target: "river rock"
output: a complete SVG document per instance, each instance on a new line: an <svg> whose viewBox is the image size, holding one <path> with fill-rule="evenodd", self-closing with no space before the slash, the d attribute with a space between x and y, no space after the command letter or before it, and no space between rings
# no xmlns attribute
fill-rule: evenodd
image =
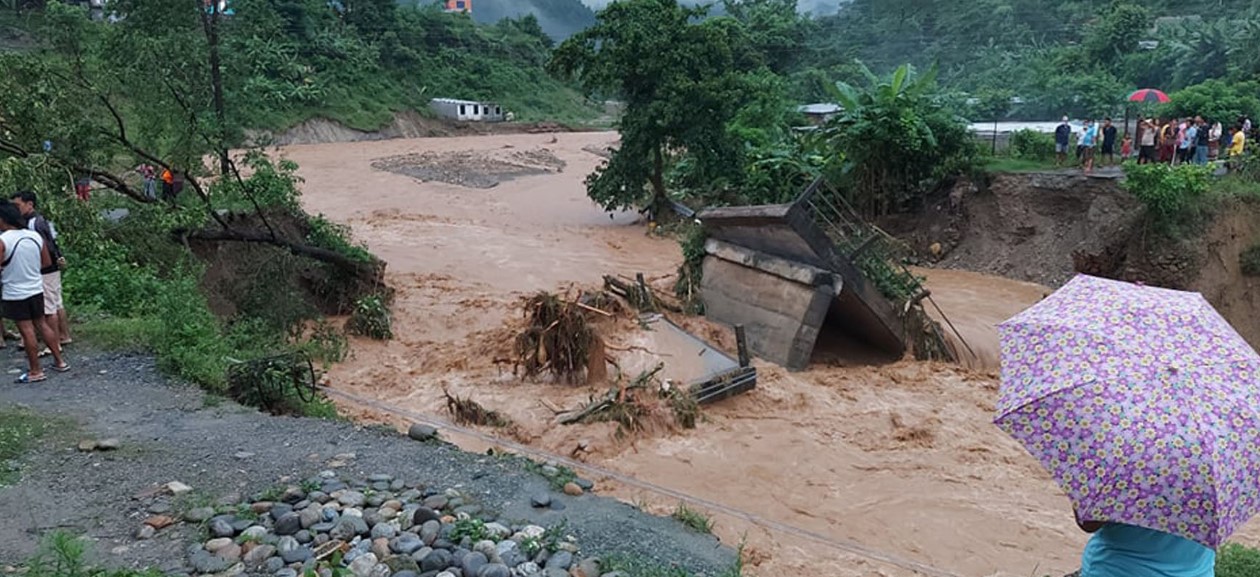
<svg viewBox="0 0 1260 577"><path fill-rule="evenodd" d="M435 520L429 520L424 523L421 526L419 533L420 539L427 545L432 545L438 537L442 528L441 523Z"/></svg>
<svg viewBox="0 0 1260 577"><path fill-rule="evenodd" d="M433 509L426 507L418 507L413 514L413 525L421 525L428 521L440 521L440 515Z"/></svg>
<svg viewBox="0 0 1260 577"><path fill-rule="evenodd" d="M184 520L193 523L200 523L212 518L215 514L214 508L210 507L198 507L188 510L184 515Z"/></svg>
<svg viewBox="0 0 1260 577"><path fill-rule="evenodd" d="M297 577L298 574L296 570L291 568L285 567L274 572L275 577Z"/></svg>
<svg viewBox="0 0 1260 577"><path fill-rule="evenodd" d="M380 559L390 556L391 552L389 545L389 540L386 538L376 538L371 541L371 551Z"/></svg>
<svg viewBox="0 0 1260 577"><path fill-rule="evenodd" d="M398 554L409 555L424 546L424 543L420 537L413 533L408 532L404 532L390 542L390 546L391 550Z"/></svg>
<svg viewBox="0 0 1260 577"><path fill-rule="evenodd" d="M444 495L431 495L433 496L426 497L423 502L423 506L436 510L440 510L448 506L449 502L449 498Z"/></svg>
<svg viewBox="0 0 1260 577"><path fill-rule="evenodd" d="M215 538L207 541L204 546L205 550L213 553L233 543L232 539L228 538Z"/></svg>
<svg viewBox="0 0 1260 577"><path fill-rule="evenodd" d="M552 568L545 568L542 574L545 577L570 577L567 571L562 569Z"/></svg>
<svg viewBox="0 0 1260 577"><path fill-rule="evenodd" d="M433 550L420 561L420 571L440 571L452 566L453 558L450 552L445 550Z"/></svg>
<svg viewBox="0 0 1260 577"><path fill-rule="evenodd" d="M573 560L573 554L567 551L559 550L547 559L545 567L548 569L554 568L564 570L568 570L572 564Z"/></svg>
<svg viewBox="0 0 1260 577"><path fill-rule="evenodd" d="M234 536L236 532L229 520L224 518L215 518L210 521L208 525L209 534L213 537L230 537Z"/></svg>
<svg viewBox="0 0 1260 577"><path fill-rule="evenodd" d="M254 525L241 532L241 537L246 540L256 541L260 541L265 538L267 534L267 530L265 527Z"/></svg>
<svg viewBox="0 0 1260 577"><path fill-rule="evenodd" d="M280 557L287 563L300 563L312 558L313 556L313 552L309 547L301 546L286 552L280 553Z"/></svg>
<svg viewBox="0 0 1260 577"><path fill-rule="evenodd" d="M366 498L363 493L356 491L345 491L337 498L338 502L344 506L351 507L362 507L366 501Z"/></svg>
<svg viewBox="0 0 1260 577"><path fill-rule="evenodd" d="M301 528L307 529L319 522L323 521L323 509L316 506L309 506L303 509L298 513L300 521Z"/></svg>
<svg viewBox="0 0 1260 577"><path fill-rule="evenodd" d="M525 577L531 576L539 573L542 569L539 565L531 561L518 564L515 569L521 575Z"/></svg>
<svg viewBox="0 0 1260 577"><path fill-rule="evenodd" d="M460 564L462 570L465 576L476 576L479 570L489 562L487 558L483 553L476 552L465 555Z"/></svg>
<svg viewBox="0 0 1260 577"><path fill-rule="evenodd" d="M255 547L244 555L243 560L248 566L255 567L262 565L270 558L276 554L277 550L273 545L263 544Z"/></svg>
<svg viewBox="0 0 1260 577"><path fill-rule="evenodd" d="M456 574L450 571L443 571L438 573L435 577L457 577Z"/></svg>
<svg viewBox="0 0 1260 577"><path fill-rule="evenodd" d="M264 564L264 570L271 573L278 573L285 565L284 561L280 557L274 556L267 559Z"/></svg>
<svg viewBox="0 0 1260 577"><path fill-rule="evenodd" d="M571 569L570 573L572 577L601 577L600 568L600 562L598 558L593 557L584 559Z"/></svg>
<svg viewBox="0 0 1260 577"><path fill-rule="evenodd" d="M587 492L591 491L594 487L594 483L588 479L582 478L577 478L573 481L582 489Z"/></svg>
<svg viewBox="0 0 1260 577"><path fill-rule="evenodd" d="M293 508L291 505L284 503L273 503L271 507L268 511L269 516L271 517L273 521L277 521L282 517L293 512Z"/></svg>
<svg viewBox="0 0 1260 577"><path fill-rule="evenodd" d="M373 567L377 564L378 560L374 554L370 553L366 553L357 557L350 563L349 568L350 572L357 577L370 577L370 573Z"/></svg>
<svg viewBox="0 0 1260 577"><path fill-rule="evenodd" d="M189 557L189 562L195 571L199 573L208 574L217 573L228 569L231 565L228 561L207 551L200 551Z"/></svg>
<svg viewBox="0 0 1260 577"><path fill-rule="evenodd" d="M242 550L240 546L233 542L215 551L214 554L232 563L234 563L241 560Z"/></svg>
<svg viewBox="0 0 1260 577"><path fill-rule="evenodd" d="M573 482L568 482L563 487L563 491L566 495L575 496L579 496L583 494L583 489L577 484Z"/></svg>
<svg viewBox="0 0 1260 577"><path fill-rule="evenodd" d="M152 526L148 524L142 524L136 531L134 535L137 540L145 540L153 538L156 533L156 529Z"/></svg>
<svg viewBox="0 0 1260 577"><path fill-rule="evenodd" d="M374 525L371 530L371 535L373 539L380 538L391 539L397 535L397 532L394 526L388 523L381 522Z"/></svg>
<svg viewBox="0 0 1260 577"><path fill-rule="evenodd" d="M281 497L281 501L292 505L297 503L306 499L306 492L299 487L295 486L291 486L286 488Z"/></svg>
<svg viewBox="0 0 1260 577"><path fill-rule="evenodd" d="M302 520L300 514L291 512L282 516L276 520L273 530L277 535L291 535L295 534L303 528Z"/></svg>
<svg viewBox="0 0 1260 577"><path fill-rule="evenodd" d="M426 441L435 437L437 433L437 429L431 426L417 423L410 426L408 430L408 437L414 440L421 441Z"/></svg>
<svg viewBox="0 0 1260 577"><path fill-rule="evenodd" d="M510 568L505 565L498 563L489 563L480 568L475 577L512 577L512 572Z"/></svg>
<svg viewBox="0 0 1260 577"><path fill-rule="evenodd" d="M328 493L321 491L312 491L312 492L308 494L308 499L316 503L322 504L328 502L331 498Z"/></svg>
<svg viewBox="0 0 1260 577"><path fill-rule="evenodd" d="M531 506L538 508L545 508L550 506L552 499L549 493L538 493L531 496Z"/></svg>
<svg viewBox="0 0 1260 577"><path fill-rule="evenodd" d="M391 571L396 575L404 571L415 572L420 572L419 566L415 560L405 555L394 555L384 558L382 563L389 567Z"/></svg>
<svg viewBox="0 0 1260 577"><path fill-rule="evenodd" d="M303 529L305 530L300 531L293 536L299 543L306 544L313 542L314 538L310 531Z"/></svg>

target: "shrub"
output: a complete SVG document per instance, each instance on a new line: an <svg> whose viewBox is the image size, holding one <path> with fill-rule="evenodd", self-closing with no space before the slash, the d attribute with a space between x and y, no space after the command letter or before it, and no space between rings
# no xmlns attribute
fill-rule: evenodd
<svg viewBox="0 0 1260 577"><path fill-rule="evenodd" d="M392 338L390 312L384 298L379 295L372 295L359 299L346 325L346 330L351 333L379 340L387 340Z"/></svg>
<svg viewBox="0 0 1260 577"><path fill-rule="evenodd" d="M1029 160L1048 160L1054 157L1055 151L1054 135L1027 129L1022 129L1011 134L1010 141L1010 147L1011 155L1017 158Z"/></svg>
<svg viewBox="0 0 1260 577"><path fill-rule="evenodd" d="M1218 552L1215 570L1216 577L1254 577L1260 574L1260 550L1247 547L1237 544L1231 543L1222 546Z"/></svg>
<svg viewBox="0 0 1260 577"><path fill-rule="evenodd" d="M1126 177L1124 187L1144 204L1150 217L1154 223L1168 231L1193 222L1202 214L1204 196L1210 188L1212 171L1211 167L1185 164L1176 166L1160 163L1140 165L1131 163L1124 165Z"/></svg>

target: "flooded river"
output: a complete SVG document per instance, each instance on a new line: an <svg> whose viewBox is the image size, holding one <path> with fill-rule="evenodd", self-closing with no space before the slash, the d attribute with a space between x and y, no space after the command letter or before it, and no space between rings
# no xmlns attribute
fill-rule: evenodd
<svg viewBox="0 0 1260 577"><path fill-rule="evenodd" d="M576 407L604 389L519 382L510 368L511 323L520 318L519 299L533 291L599 286L603 275L642 273L664 289L681 258L676 241L648 236L632 214L605 214L585 197L582 179L603 159L595 152L616 140L611 132L419 139L287 147L283 153L300 164L306 207L347 225L388 263L388 280L397 290L393 342L355 341L353 356L330 372L331 386L424 414L439 414L444 388L507 414L518 424L513 438L565 456L581 444L590 463L768 518L961 575L1060 574L1075 570L1085 535L1075 528L1067 501L1035 461L990 423L997 389L995 324L1039 299L1046 288L956 271L925 271L933 297L976 353L968 368L910 362L878 367L819 367L795 374L761 363L757 390L708 408L697 430L652 430L630 443L615 440L611 425L553 425L554 407ZM746 534L752 574L818 577L909 574L895 566L717 515L715 532L732 547ZM432 172L434 181L422 182L399 172L373 169L374 161L409 155L440 159L450 174ZM645 339L633 321L609 327L610 351L670 346L667 339ZM599 491L666 513L677 503L596 479ZM708 341L729 346L729 330L698 319L679 319L680 324ZM492 188L469 188L457 184L463 172L507 175ZM352 416L394 422L359 407L345 406ZM504 162L535 163L529 171L500 171ZM679 376L708 370L697 365L676 367Z"/></svg>

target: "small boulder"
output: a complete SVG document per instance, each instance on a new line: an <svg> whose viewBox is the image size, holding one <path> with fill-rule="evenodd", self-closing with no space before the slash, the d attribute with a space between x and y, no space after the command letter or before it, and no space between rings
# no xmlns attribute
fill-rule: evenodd
<svg viewBox="0 0 1260 577"><path fill-rule="evenodd" d="M437 429L428 425L418 423L410 426L408 430L408 437L414 440L421 441L426 441L434 438L437 434Z"/></svg>

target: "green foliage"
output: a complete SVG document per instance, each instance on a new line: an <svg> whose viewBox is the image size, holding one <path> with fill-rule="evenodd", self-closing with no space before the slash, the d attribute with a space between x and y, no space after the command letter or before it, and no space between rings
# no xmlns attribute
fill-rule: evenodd
<svg viewBox="0 0 1260 577"><path fill-rule="evenodd" d="M698 224L692 224L687 227L680 240L682 250L683 260L678 269L678 276L674 288L675 296L683 303L686 310L692 314L703 314L703 302L700 297L700 284L703 276L702 263L706 255L705 246L707 236L702 226Z"/></svg>
<svg viewBox="0 0 1260 577"><path fill-rule="evenodd" d="M35 556L28 560L25 575L29 577L160 577L161 572L154 570L111 570L89 565L86 556L88 541L60 529L50 533L43 538Z"/></svg>
<svg viewBox="0 0 1260 577"><path fill-rule="evenodd" d="M488 535L484 521L474 518L462 519L456 521L450 535L450 541L457 543L466 537L475 542L481 541L486 539Z"/></svg>
<svg viewBox="0 0 1260 577"><path fill-rule="evenodd" d="M555 51L548 68L558 75L576 79L589 94L619 94L626 107L619 123L622 141L609 160L586 179L589 196L607 210L656 205L658 215L666 197L665 172L672 153L685 150L691 164L681 185L694 188L714 188L713 184L738 179L742 166L742 145L728 130L728 125L744 103L753 99L759 86L754 75L762 66L760 55L750 49L742 26L732 18L716 18L695 22L707 9L682 7L674 0L627 0L610 4L598 13L595 25L563 42Z"/></svg>
<svg viewBox="0 0 1260 577"><path fill-rule="evenodd" d="M45 417L17 407L0 407L0 488L9 485L16 481L19 473L18 459L38 440L48 432L49 420Z"/></svg>
<svg viewBox="0 0 1260 577"><path fill-rule="evenodd" d="M1260 82L1254 81L1236 82L1218 79L1212 79L1170 94L1170 102L1159 109L1162 116L1182 118L1199 115L1212 122L1221 122L1224 127L1231 127L1237 119L1245 115L1254 119L1260 117Z"/></svg>
<svg viewBox="0 0 1260 577"><path fill-rule="evenodd" d="M346 324L347 332L379 340L387 340L393 337L391 326L390 312L384 298L379 295L370 295L359 300Z"/></svg>
<svg viewBox="0 0 1260 577"><path fill-rule="evenodd" d="M1255 577L1260 574L1260 550L1248 547L1235 543L1228 543L1221 546L1217 553L1215 572L1215 577Z"/></svg>
<svg viewBox="0 0 1260 577"><path fill-rule="evenodd" d="M1026 160L1049 160L1055 157L1055 144L1054 135L1028 129L1013 132L1010 137L1010 153L1016 158Z"/></svg>
<svg viewBox="0 0 1260 577"><path fill-rule="evenodd" d="M713 521L705 514L689 507L684 502L679 504L671 516L693 531L701 533L711 533L713 528Z"/></svg>
<svg viewBox="0 0 1260 577"><path fill-rule="evenodd" d="M1164 163L1141 164L1129 163L1124 165L1126 179L1123 186L1144 204L1150 217L1155 224L1170 232L1184 225L1194 223L1202 215L1204 197L1211 185L1212 167L1187 164L1174 166Z"/></svg>
<svg viewBox="0 0 1260 577"><path fill-rule="evenodd" d="M969 169L974 160L975 144L961 120L943 108L935 96L935 68L920 76L911 65L902 65L886 77L880 78L863 66L867 86L861 88L844 82L836 82L833 98L844 110L825 125L818 135L828 146L844 154L844 182L850 194L853 205L868 216L876 216L902 209L908 202L917 200L946 176Z"/></svg>

